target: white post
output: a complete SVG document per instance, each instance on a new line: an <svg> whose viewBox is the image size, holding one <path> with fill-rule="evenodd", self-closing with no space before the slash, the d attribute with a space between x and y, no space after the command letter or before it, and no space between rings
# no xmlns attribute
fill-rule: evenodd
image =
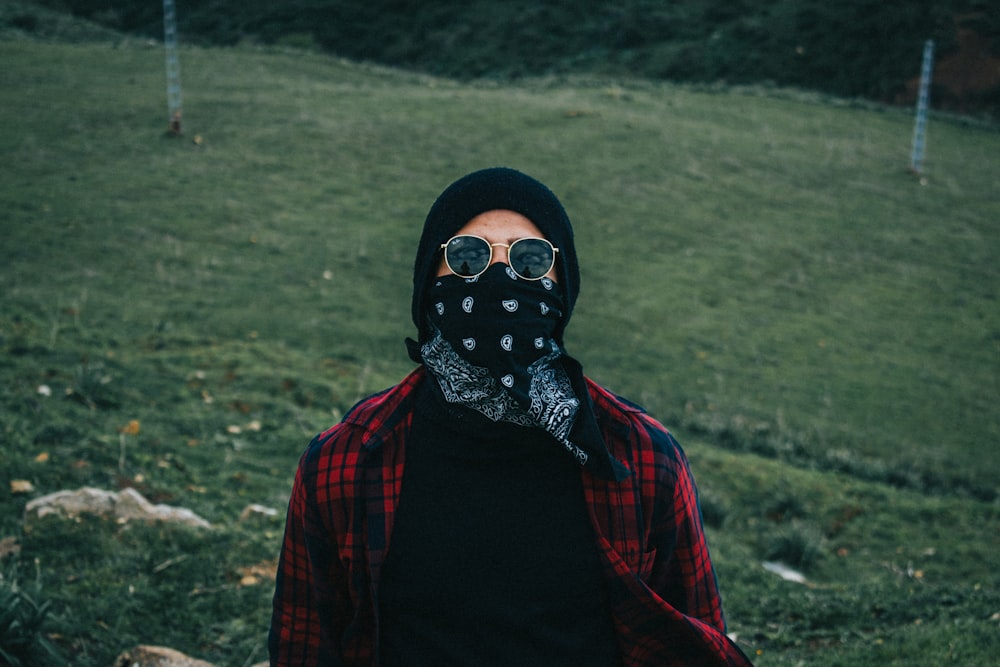
<svg viewBox="0 0 1000 667"><path fill-rule="evenodd" d="M180 68L178 55L177 40L176 18L174 0L164 0L164 38L166 54L167 98L168 104L169 130L171 134L180 135L182 131L182 118Z"/></svg>
<svg viewBox="0 0 1000 667"><path fill-rule="evenodd" d="M924 46L922 71L917 106L916 119L911 154L911 170L917 174L921 174L925 148L926 128L929 105L929 94L932 72L934 44L933 40L927 40Z"/></svg>

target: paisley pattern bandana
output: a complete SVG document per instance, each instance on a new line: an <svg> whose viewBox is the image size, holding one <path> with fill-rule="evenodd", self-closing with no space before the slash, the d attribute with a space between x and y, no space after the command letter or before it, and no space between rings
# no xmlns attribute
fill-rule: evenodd
<svg viewBox="0 0 1000 667"><path fill-rule="evenodd" d="M544 428L583 465L587 462L588 454L568 439L581 404L560 361L563 351L552 336L563 316L564 308L559 286L547 277L534 282L520 279L504 264L496 263L476 278L468 279L453 275L440 276L428 291L430 338L421 348L421 356L427 369L437 381L446 401L476 410L492 420Z"/></svg>

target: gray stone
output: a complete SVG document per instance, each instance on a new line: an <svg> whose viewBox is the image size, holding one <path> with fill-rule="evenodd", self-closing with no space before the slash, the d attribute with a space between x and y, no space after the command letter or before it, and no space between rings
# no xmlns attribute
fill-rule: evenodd
<svg viewBox="0 0 1000 667"><path fill-rule="evenodd" d="M246 506L240 515L240 521L247 521L256 518L273 518L278 516L278 510L257 504L253 504Z"/></svg>
<svg viewBox="0 0 1000 667"><path fill-rule="evenodd" d="M176 650L164 647L141 645L123 653L116 659L114 667L214 667L211 663L198 659L192 658Z"/></svg>
<svg viewBox="0 0 1000 667"><path fill-rule="evenodd" d="M121 654L114 663L114 667L215 667L212 663L190 657L176 650L164 647L141 645ZM268 667L269 662L255 663L252 667Z"/></svg>
<svg viewBox="0 0 1000 667"><path fill-rule="evenodd" d="M118 493L87 487L74 491L60 491L34 499L27 504L25 510L25 521L28 522L52 515L74 520L82 515L94 515L124 523L134 520L178 523L200 528L210 528L211 524L190 510L166 505L154 505L133 488L127 488Z"/></svg>

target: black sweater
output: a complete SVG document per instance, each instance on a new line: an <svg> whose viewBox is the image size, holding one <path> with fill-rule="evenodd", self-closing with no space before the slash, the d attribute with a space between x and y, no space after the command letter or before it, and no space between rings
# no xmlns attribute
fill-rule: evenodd
<svg viewBox="0 0 1000 667"><path fill-rule="evenodd" d="M388 667L432 665L509 666L533 665L612 666L619 662L592 528L583 495L580 467L554 439L543 430L493 422L470 410L445 404L433 381L422 386L407 449L402 493L379 590L382 664Z"/></svg>

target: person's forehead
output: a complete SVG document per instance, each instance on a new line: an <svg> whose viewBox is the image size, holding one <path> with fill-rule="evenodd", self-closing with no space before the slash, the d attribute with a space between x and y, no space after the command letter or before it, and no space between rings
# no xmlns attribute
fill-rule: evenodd
<svg viewBox="0 0 1000 667"><path fill-rule="evenodd" d="M484 212L472 218L456 234L469 234L479 236L490 241L508 241L526 237L539 237L544 238L544 234L530 219L515 211L498 209Z"/></svg>

